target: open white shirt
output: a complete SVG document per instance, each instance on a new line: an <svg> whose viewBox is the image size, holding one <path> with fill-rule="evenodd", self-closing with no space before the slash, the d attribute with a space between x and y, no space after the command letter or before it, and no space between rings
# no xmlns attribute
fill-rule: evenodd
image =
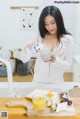
<svg viewBox="0 0 80 119"><path fill-rule="evenodd" d="M32 53L32 51L29 52L25 51L25 49L22 50L21 57L20 59L24 62L25 62L29 61L32 56L35 55L37 57L35 65L34 74L34 76L33 81L45 83L55 83L64 82L63 76L64 72L70 69L72 64L73 54L73 40L72 36L68 35L63 35L65 36L61 37L61 40L59 44L51 53L53 55L55 55L56 61L52 63L48 62L44 62L41 58L40 53L35 53L37 54ZM49 49L45 47L48 51Z"/></svg>

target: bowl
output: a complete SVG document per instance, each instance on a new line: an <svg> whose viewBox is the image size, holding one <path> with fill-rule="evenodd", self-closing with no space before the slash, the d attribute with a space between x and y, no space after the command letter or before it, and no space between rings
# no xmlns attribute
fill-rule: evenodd
<svg viewBox="0 0 80 119"><path fill-rule="evenodd" d="M45 49L46 50L43 50L39 53L41 53L41 59L44 61L48 61L51 57L51 52Z"/></svg>

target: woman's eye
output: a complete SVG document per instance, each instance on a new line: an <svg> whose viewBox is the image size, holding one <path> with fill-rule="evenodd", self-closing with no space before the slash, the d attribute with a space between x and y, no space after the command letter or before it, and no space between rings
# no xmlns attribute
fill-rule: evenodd
<svg viewBox="0 0 80 119"><path fill-rule="evenodd" d="M45 24L46 27L48 24Z"/></svg>
<svg viewBox="0 0 80 119"><path fill-rule="evenodd" d="M50 24L55 24L55 22L53 22Z"/></svg>

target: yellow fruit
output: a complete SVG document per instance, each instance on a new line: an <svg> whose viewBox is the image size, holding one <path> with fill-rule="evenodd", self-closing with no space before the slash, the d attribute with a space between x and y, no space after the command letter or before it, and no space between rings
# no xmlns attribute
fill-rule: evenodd
<svg viewBox="0 0 80 119"><path fill-rule="evenodd" d="M37 97L33 99L33 105L36 110L44 110L46 106L46 99L45 101L44 97Z"/></svg>
<svg viewBox="0 0 80 119"><path fill-rule="evenodd" d="M54 96L54 94L50 93L49 93L46 95L50 98Z"/></svg>

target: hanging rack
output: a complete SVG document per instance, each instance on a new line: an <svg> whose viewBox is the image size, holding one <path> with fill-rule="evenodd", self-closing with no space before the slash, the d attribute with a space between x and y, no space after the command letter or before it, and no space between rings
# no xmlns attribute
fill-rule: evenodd
<svg viewBox="0 0 80 119"><path fill-rule="evenodd" d="M10 8L14 10L24 8L32 8L39 9L39 6L11 6Z"/></svg>

